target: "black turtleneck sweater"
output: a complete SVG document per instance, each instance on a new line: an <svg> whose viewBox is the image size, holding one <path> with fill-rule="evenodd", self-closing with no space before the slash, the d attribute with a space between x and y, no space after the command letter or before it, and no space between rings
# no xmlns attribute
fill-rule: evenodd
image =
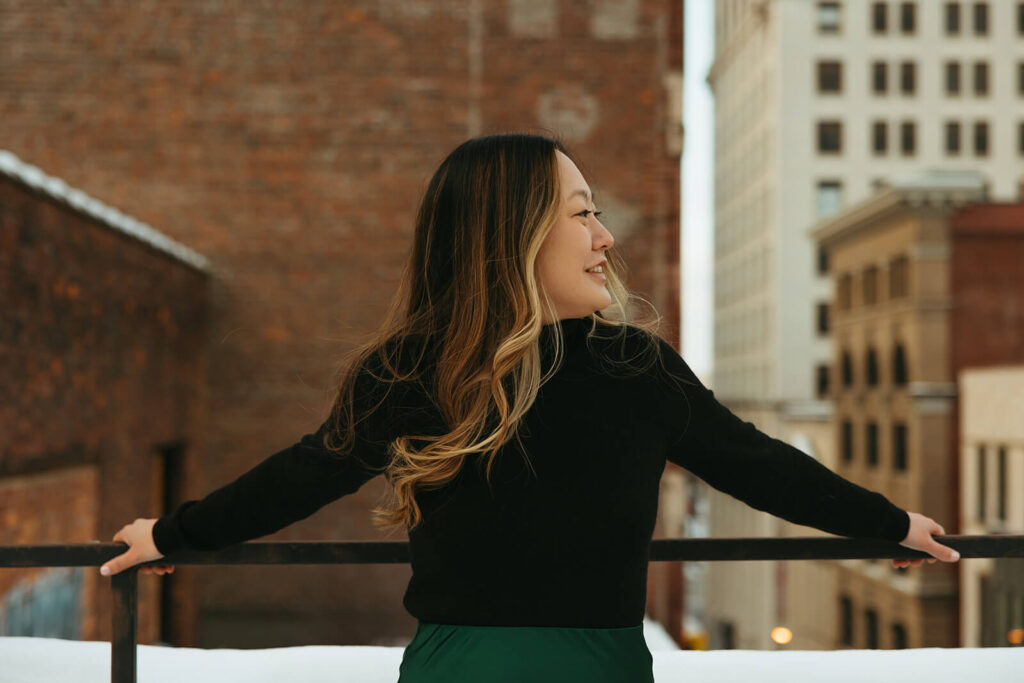
<svg viewBox="0 0 1024 683"><path fill-rule="evenodd" d="M902 541L909 530L909 516L882 496L847 481L796 448L762 433L721 406L668 343L630 326L616 339L603 326L589 338L590 318L560 320L566 340L565 358L557 374L542 386L520 429L521 447L514 438L497 453L490 486L472 458L448 487L416 494L425 520L409 534L412 574L403 602L412 617L432 623L519 626L622 627L640 625L644 614L648 549L658 507L659 481L667 459L687 469L713 486L760 510L835 534ZM442 419L422 390L396 391L375 417L360 424L352 455L340 457L322 446L330 421L201 500L187 502L155 524L152 536L159 551L168 557L180 549L210 550L273 533L364 485L386 461L386 443L400 434L443 433ZM541 335L542 358L548 364L555 325L547 325ZM661 352L661 362L645 363L643 350L650 339Z"/></svg>

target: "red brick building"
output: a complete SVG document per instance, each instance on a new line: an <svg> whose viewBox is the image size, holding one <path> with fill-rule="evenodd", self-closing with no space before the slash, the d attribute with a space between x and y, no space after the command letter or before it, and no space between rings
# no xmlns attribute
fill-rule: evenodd
<svg viewBox="0 0 1024 683"><path fill-rule="evenodd" d="M82 6L56 2L7 2L0 26L0 146L153 225L210 259L210 324L203 334L208 350L204 428L187 450L185 497L199 497L315 428L327 414L337 360L376 326L396 286L409 244L416 205L434 168L449 151L469 136L513 130L557 133L573 147L631 269L629 283L665 315L664 336L679 340L679 188L681 132L682 2L663 0L570 0L316 2L269 5L232 1ZM171 634L175 644L211 647L389 643L409 637L415 624L400 604L409 573L408 566L181 567L169 582L195 582L196 591L182 598L182 628ZM380 478L271 539L377 539L368 511L385 490ZM152 505L143 495L103 514L95 533L104 539ZM166 385L153 381L149 391L159 394ZM55 274L39 280L52 288ZM142 401L138 410L158 410Z"/></svg>

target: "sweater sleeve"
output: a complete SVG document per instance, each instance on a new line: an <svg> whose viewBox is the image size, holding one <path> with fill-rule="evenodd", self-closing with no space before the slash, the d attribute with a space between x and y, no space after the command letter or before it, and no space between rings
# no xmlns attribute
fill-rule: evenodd
<svg viewBox="0 0 1024 683"><path fill-rule="evenodd" d="M676 415L681 415L679 429L669 448L668 459L692 472L713 487L761 510L795 523L846 536L902 541L909 531L909 515L879 493L868 490L841 477L799 449L759 431L752 423L743 421L718 402L711 391L705 387L671 345L661 341L665 369L675 381Z"/></svg>
<svg viewBox="0 0 1024 683"><path fill-rule="evenodd" d="M303 435L298 442L270 456L233 481L213 491L200 500L186 501L171 513L158 519L152 530L154 545L165 556L180 550L215 550L233 544L267 535L309 516L328 503L355 491L384 469L373 466L374 461L382 466L386 458L383 444L373 444L357 436L353 453L340 454L326 450L322 440L332 421L327 419L315 433Z"/></svg>

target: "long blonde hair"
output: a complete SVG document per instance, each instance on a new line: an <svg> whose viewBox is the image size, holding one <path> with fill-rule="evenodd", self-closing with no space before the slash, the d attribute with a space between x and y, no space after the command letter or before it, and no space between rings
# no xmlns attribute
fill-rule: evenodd
<svg viewBox="0 0 1024 683"><path fill-rule="evenodd" d="M544 310L555 321L554 308L538 285L535 266L538 252L557 220L561 197L556 149L573 158L560 141L538 135L514 133L473 138L461 144L444 159L431 179L418 210L412 249L387 317L373 339L353 350L345 364L332 411L334 422L324 444L343 457L353 449L356 425L384 403L388 392L377 396L376 404L357 417L354 408L357 378L368 376L379 386L429 378L430 393L447 431L441 434L402 434L388 444L390 458L384 473L393 490L392 503L372 510L376 527L411 530L422 520L415 491L442 487L453 479L470 456L485 456L488 479L497 451L513 437L543 383L559 369L564 348L560 327L555 325L554 361L543 371L539 344ZM623 284L625 265L613 249L606 253L605 273L613 304L593 317L593 324L614 327L626 321L636 299ZM640 323L652 332L656 320Z"/></svg>

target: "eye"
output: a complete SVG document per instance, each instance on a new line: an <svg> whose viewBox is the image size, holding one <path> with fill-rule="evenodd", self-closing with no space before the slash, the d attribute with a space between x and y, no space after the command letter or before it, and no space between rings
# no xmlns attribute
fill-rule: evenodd
<svg viewBox="0 0 1024 683"><path fill-rule="evenodd" d="M600 216L603 212L598 211L584 210L574 215L578 216L582 215L586 218L588 214L592 214L596 217Z"/></svg>

